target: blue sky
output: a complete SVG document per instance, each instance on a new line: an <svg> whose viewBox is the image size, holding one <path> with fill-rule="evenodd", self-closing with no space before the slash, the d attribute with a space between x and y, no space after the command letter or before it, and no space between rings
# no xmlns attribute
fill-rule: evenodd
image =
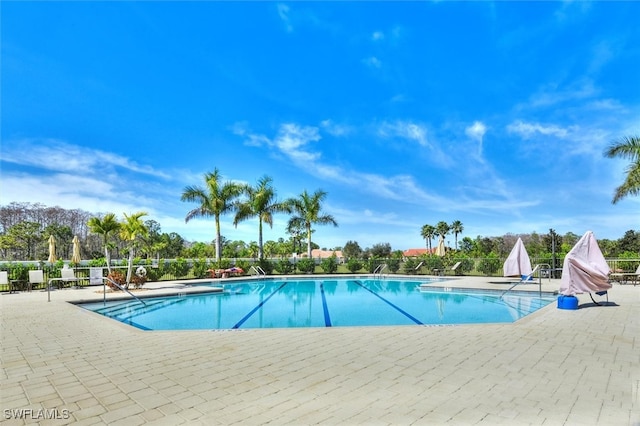
<svg viewBox="0 0 640 426"><path fill-rule="evenodd" d="M466 237L555 231L580 234L591 229L598 238L619 239L628 229L638 229L639 199L630 198L612 206L613 190L623 181L626 161L603 158L604 147L621 137L640 134L640 2L1 2L2 59L1 204L17 201L119 214L144 210L168 232L177 232L189 240L210 242L215 236L213 220L183 221L192 204L179 201L185 186L203 183L203 174L217 167L226 179L254 184L264 174L272 177L280 199L321 189L329 193L323 208L338 221L340 227L319 226L313 241L328 249L355 239L363 248L388 241L394 250L426 246L419 233L422 225L461 220ZM231 240L257 241L256 219L233 228L231 215L222 220L222 235ZM283 238L287 216L278 215L272 229L265 228L264 240Z"/></svg>

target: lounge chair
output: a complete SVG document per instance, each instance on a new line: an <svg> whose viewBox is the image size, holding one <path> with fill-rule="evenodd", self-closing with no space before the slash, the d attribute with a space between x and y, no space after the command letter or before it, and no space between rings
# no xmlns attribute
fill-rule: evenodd
<svg viewBox="0 0 640 426"><path fill-rule="evenodd" d="M633 282L634 286L636 285L640 277L640 264L634 273L610 273L608 278L612 281L616 281L621 284L625 284L628 282Z"/></svg>
<svg viewBox="0 0 640 426"><path fill-rule="evenodd" d="M34 286L34 284L42 284L45 282L44 279L43 271L41 270L29 270L28 273L29 277L28 286L28 291L32 290Z"/></svg>
<svg viewBox="0 0 640 426"><path fill-rule="evenodd" d="M459 261L453 265L449 270L455 275L458 275L457 270L461 265L462 263L463 262Z"/></svg>

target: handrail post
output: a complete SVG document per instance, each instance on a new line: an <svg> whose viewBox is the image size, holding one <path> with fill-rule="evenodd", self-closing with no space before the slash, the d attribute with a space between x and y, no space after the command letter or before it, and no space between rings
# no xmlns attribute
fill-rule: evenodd
<svg viewBox="0 0 640 426"><path fill-rule="evenodd" d="M127 293L132 297L141 303L146 306L146 303L132 293L127 289L121 286L116 282L110 278L108 277L103 277L103 281L104 280L108 281L117 287L121 290ZM103 289L104 293L105 302L106 304L106 287L104 290Z"/></svg>

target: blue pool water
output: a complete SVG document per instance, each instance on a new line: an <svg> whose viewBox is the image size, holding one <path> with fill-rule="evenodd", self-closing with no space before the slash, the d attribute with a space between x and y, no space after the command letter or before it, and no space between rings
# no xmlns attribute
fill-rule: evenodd
<svg viewBox="0 0 640 426"><path fill-rule="evenodd" d="M446 288L446 281L435 281L426 286L424 281L376 280L366 279L297 280L264 279L257 281L243 281L221 285L225 292L192 294L168 297L145 298L146 307L133 299L85 304L81 307L145 330L179 330L363 326L406 325L441 325L513 322L556 300L553 294L533 294L513 291L503 297L501 291L483 291ZM221 287L218 282L211 287Z"/></svg>

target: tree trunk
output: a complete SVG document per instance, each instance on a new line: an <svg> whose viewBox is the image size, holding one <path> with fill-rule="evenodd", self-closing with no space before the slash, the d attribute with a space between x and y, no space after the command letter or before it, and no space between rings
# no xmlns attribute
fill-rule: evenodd
<svg viewBox="0 0 640 426"><path fill-rule="evenodd" d="M132 247L129 253L128 266L128 267L126 279L126 283L125 288L127 288L127 290L130 282L131 282L133 257L134 257L133 249Z"/></svg>

